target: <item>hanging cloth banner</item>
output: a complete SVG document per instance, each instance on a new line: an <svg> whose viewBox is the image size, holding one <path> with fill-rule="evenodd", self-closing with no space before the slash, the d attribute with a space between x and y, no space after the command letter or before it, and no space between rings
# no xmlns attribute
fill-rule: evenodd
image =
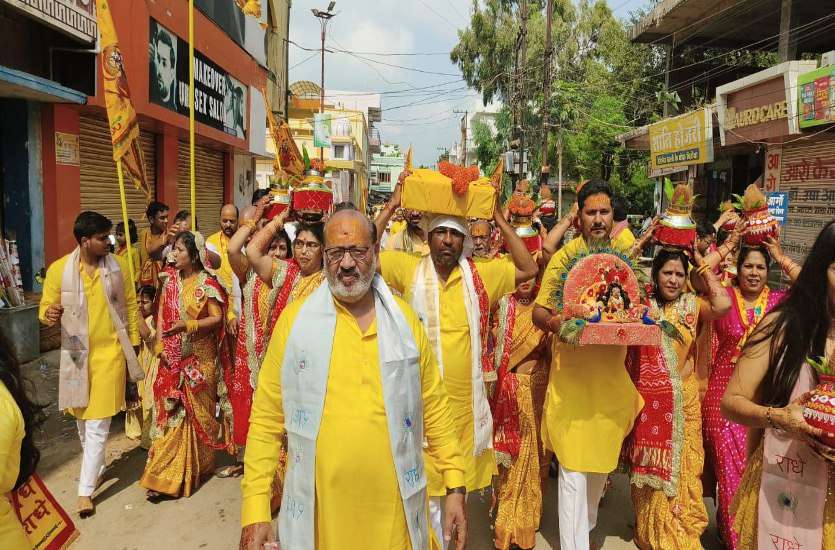
<svg viewBox="0 0 835 550"><path fill-rule="evenodd" d="M331 137L331 117L330 113L314 113L314 147L320 148L329 147L331 146L330 135Z"/></svg>

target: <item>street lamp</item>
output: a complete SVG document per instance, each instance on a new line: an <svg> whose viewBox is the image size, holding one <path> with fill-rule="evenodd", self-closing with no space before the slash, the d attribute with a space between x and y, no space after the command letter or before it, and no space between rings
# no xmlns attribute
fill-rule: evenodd
<svg viewBox="0 0 835 550"><path fill-rule="evenodd" d="M320 91L320 113L324 113L324 70L325 48L325 41L327 25L330 19L336 15L333 11L335 5L335 1L331 1L328 6L327 10L310 9L313 15L320 20L321 30L321 68ZM319 151L320 160L324 167L324 150L320 146Z"/></svg>

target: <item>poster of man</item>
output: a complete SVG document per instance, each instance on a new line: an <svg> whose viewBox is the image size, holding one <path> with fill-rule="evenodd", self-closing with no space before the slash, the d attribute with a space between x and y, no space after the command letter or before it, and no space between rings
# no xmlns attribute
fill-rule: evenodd
<svg viewBox="0 0 835 550"><path fill-rule="evenodd" d="M227 75L226 80L226 92L224 100L224 107L225 117L224 121L225 131L230 134L243 138L245 134L245 119L244 114L246 106L245 101L245 94L243 84Z"/></svg>
<svg viewBox="0 0 835 550"><path fill-rule="evenodd" d="M171 32L152 20L151 22L150 59L151 66L150 93L151 101L168 108L177 111L176 93L177 39Z"/></svg>
<svg viewBox="0 0 835 550"><path fill-rule="evenodd" d="M246 139L247 87L202 53L194 50L194 111L195 120L241 139ZM189 116L189 53L188 42L178 37L151 18L150 25L150 101L185 116Z"/></svg>

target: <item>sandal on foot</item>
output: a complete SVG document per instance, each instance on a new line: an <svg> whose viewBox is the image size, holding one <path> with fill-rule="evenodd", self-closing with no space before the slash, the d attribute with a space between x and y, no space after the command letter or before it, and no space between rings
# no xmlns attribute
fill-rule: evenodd
<svg viewBox="0 0 835 550"><path fill-rule="evenodd" d="M215 476L219 478L227 478L238 477L242 475L244 470L244 467L242 463L236 463L238 464L222 467L215 471Z"/></svg>

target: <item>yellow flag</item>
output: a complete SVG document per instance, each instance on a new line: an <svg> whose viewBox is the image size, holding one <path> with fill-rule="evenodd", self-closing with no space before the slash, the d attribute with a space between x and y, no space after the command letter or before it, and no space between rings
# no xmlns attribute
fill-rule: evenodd
<svg viewBox="0 0 835 550"><path fill-rule="evenodd" d="M274 165L274 171L278 176L282 171L291 176L302 176L304 171L304 162L301 154L293 138L289 127L284 120L276 121L269 100L266 90L262 90L262 94L264 98L267 115L267 119L270 133L274 141L274 145L276 157Z"/></svg>
<svg viewBox="0 0 835 550"><path fill-rule="evenodd" d="M504 166L504 156L500 156L499 162L494 169L490 177L490 179L494 186L501 186L503 178Z"/></svg>
<svg viewBox="0 0 835 550"><path fill-rule="evenodd" d="M256 18L256 19L260 19L261 15L261 9L260 0L235 0L236 5L240 8L245 15L252 16Z"/></svg>
<svg viewBox="0 0 835 550"><path fill-rule="evenodd" d="M101 45L101 61L105 102L110 128L114 161L122 164L124 170L136 188L143 192L149 202L153 198L145 171L144 159L139 141L139 127L136 112L132 104L128 83L108 0L96 0L96 9Z"/></svg>
<svg viewBox="0 0 835 550"><path fill-rule="evenodd" d="M413 171L413 149L411 143L405 155L404 170L407 171Z"/></svg>

